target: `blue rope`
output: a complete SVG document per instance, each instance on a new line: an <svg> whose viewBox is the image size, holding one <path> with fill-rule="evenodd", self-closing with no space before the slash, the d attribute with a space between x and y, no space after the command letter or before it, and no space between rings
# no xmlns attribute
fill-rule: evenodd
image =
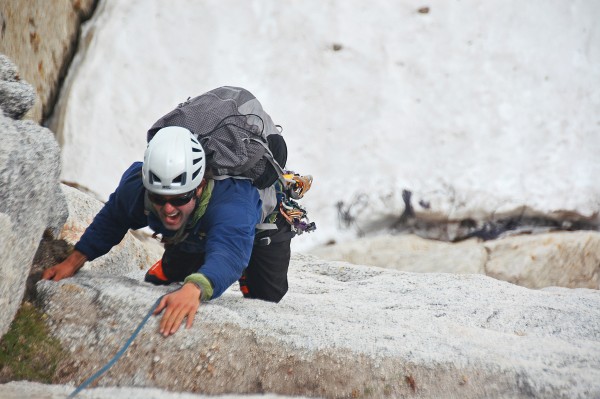
<svg viewBox="0 0 600 399"><path fill-rule="evenodd" d="M68 399L74 398L75 396L89 385L100 376L113 366L125 352L139 333L155 310L158 306L161 300L166 294L158 298L150 310L124 345L108 363L98 371L86 380L73 391L67 398Z"/></svg>

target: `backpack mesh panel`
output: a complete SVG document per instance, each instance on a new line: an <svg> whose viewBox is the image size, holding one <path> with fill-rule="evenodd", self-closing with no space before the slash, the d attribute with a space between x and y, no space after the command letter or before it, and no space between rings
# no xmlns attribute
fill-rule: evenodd
<svg viewBox="0 0 600 399"><path fill-rule="evenodd" d="M240 115L235 99L229 98L220 98L215 92L221 89L217 89L187 101L157 121L148 132L148 142L157 131L166 126L179 126L184 127L196 134L207 155L207 163L215 176L229 175L246 177L255 180L264 174L268 162L263 156L266 150L265 146L255 140L267 143L264 131L263 120L255 115ZM249 92L244 91L245 96L244 100L253 99Z"/></svg>

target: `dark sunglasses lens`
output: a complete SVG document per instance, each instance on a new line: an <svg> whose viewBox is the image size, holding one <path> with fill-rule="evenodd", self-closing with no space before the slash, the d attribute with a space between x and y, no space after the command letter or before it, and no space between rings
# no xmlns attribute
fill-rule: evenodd
<svg viewBox="0 0 600 399"><path fill-rule="evenodd" d="M161 206L166 204L167 200L163 197L152 193L148 193L148 197L150 200L152 202L156 204Z"/></svg>
<svg viewBox="0 0 600 399"><path fill-rule="evenodd" d="M177 197L169 200L168 202L169 202L174 206L181 206L186 204L191 200L192 196L191 194L186 194L185 196Z"/></svg>
<svg viewBox="0 0 600 399"><path fill-rule="evenodd" d="M187 204L193 197L194 192L192 191L182 196L169 199L167 199L165 197L152 193L148 193L148 197L150 201L160 206L164 205L168 202L174 206L181 206Z"/></svg>

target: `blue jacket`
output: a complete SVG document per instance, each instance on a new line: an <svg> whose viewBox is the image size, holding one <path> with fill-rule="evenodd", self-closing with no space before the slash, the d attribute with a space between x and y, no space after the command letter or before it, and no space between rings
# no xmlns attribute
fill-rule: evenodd
<svg viewBox="0 0 600 399"><path fill-rule="evenodd" d="M252 251L256 224L261 222L261 202L258 191L249 180L230 179L216 180L206 211L185 240L179 244L184 251L204 253L205 262L198 272L208 278L213 286L213 298L220 296L229 286L239 279L243 271L247 267ZM138 229L148 226L156 232L165 236L173 235L172 231L167 230L156 216L145 211L144 199L145 191L141 176L142 162L136 162L129 167L122 177L118 187L84 233L74 248L84 254L90 261L109 252L111 248L121 241L129 229Z"/></svg>

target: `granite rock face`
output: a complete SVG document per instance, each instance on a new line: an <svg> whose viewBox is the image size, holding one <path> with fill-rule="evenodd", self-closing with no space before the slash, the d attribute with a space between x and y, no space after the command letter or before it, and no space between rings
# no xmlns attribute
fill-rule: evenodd
<svg viewBox="0 0 600 399"><path fill-rule="evenodd" d="M244 299L234 285L222 297L202 305L192 329L183 329L166 339L157 332L159 317L151 317L127 353L97 382L101 386L140 386L206 394L257 393L316 396L329 398L370 396L374 397L547 398L586 398L600 396L600 294L597 290L559 288L532 290L483 276L436 273L409 273L321 260L307 256L295 255L290 266L290 291L279 304ZM143 282L143 271L138 271L125 276L112 276L83 270L75 277L57 282L41 281L37 286L40 303L47 315L52 332L73 355L74 380L62 382L79 383L108 361L124 343L158 298L176 287L156 287Z"/></svg>
<svg viewBox="0 0 600 399"><path fill-rule="evenodd" d="M55 233L62 227L67 216L66 201L59 188L60 162L60 150L52 132L32 122L12 119L22 115L31 105L32 88L18 78L16 67L6 58L0 56L0 91L2 95L0 105L0 178L0 246L2 254L0 288L0 337L6 332L22 300L25 288L25 283L40 241L45 230ZM10 90L5 90L6 84L10 85Z"/></svg>
<svg viewBox="0 0 600 399"><path fill-rule="evenodd" d="M22 78L31 83L31 91L37 94L39 100L27 109L29 118L39 123L52 110L61 82L65 75L77 46L81 22L91 16L98 0L55 0L50 8L43 2L34 1L4 0L0 5L0 52L11 58L18 67ZM11 84L0 85L0 99L4 90L10 89Z"/></svg>

